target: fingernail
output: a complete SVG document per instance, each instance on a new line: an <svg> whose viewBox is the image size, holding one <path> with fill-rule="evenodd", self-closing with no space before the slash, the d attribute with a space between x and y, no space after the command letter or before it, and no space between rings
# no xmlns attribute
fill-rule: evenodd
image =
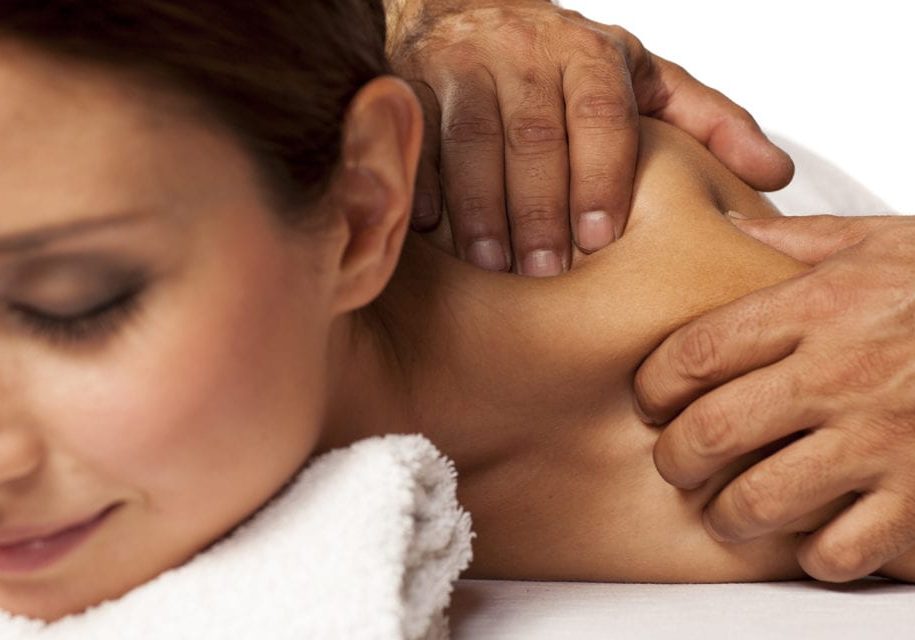
<svg viewBox="0 0 915 640"><path fill-rule="evenodd" d="M428 231L437 226L438 219L435 210L431 194L417 194L414 201L414 209L411 224L412 228L416 231Z"/></svg>
<svg viewBox="0 0 915 640"><path fill-rule="evenodd" d="M725 215L730 218L740 220L745 220L749 217L737 211L728 210Z"/></svg>
<svg viewBox="0 0 915 640"><path fill-rule="evenodd" d="M505 252L500 242L491 238L475 240L467 250L467 259L477 266L490 271L506 271L508 268L508 263Z"/></svg>
<svg viewBox="0 0 915 640"><path fill-rule="evenodd" d="M590 252L596 251L605 247L616 239L616 233L609 215L603 211L592 211L580 215L577 232L577 244L583 251Z"/></svg>
<svg viewBox="0 0 915 640"><path fill-rule="evenodd" d="M527 276L546 277L559 275L562 271L562 261L558 253L552 250L537 250L531 252L524 257L521 267L521 273Z"/></svg>

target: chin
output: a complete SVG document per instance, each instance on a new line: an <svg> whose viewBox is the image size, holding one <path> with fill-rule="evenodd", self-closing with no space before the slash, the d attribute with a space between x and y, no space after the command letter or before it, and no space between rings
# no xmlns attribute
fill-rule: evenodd
<svg viewBox="0 0 915 640"><path fill-rule="evenodd" d="M10 614L50 623L61 619L69 615L80 613L97 603L89 600L83 601L68 599L57 599L18 593L16 597L11 597L5 592L0 600L0 608Z"/></svg>
<svg viewBox="0 0 915 640"><path fill-rule="evenodd" d="M135 585L130 584L104 589L89 575L74 583L67 584L53 581L28 583L28 581L17 582L9 581L0 583L0 609L10 614L51 623L70 615L79 614L106 601L117 599L130 591Z"/></svg>

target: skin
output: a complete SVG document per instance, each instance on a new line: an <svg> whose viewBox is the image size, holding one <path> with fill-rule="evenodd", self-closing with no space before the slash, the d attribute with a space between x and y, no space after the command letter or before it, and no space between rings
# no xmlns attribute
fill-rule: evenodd
<svg viewBox="0 0 915 640"><path fill-rule="evenodd" d="M654 451L659 473L676 487L691 490L743 454L814 426L819 433L736 478L707 508L708 533L721 540L749 541L854 490L863 498L801 546L798 559L810 576L838 582L866 575L915 547L915 474L908 463L915 448L915 421L908 384L915 345L909 334L911 260L899 239L913 236L911 221L879 217L853 221L825 218L743 223L744 230L816 268L809 276L739 302L690 324L666 341L638 372L636 392L651 424L670 424ZM438 245L483 268L552 276L568 268L575 248L593 252L620 236L626 225L639 135L637 113L652 115L680 127L708 147L724 164L758 190L779 189L791 179L791 160L767 141L750 115L673 64L654 55L626 30L598 24L542 0L387 0L393 59L399 72L412 79L428 113L426 154L419 178L414 227L433 228L441 216L443 186L451 229L449 240ZM763 383L772 395L755 399L751 389Z"/></svg>
<svg viewBox="0 0 915 640"><path fill-rule="evenodd" d="M790 434L807 433L801 440L735 478L707 505L705 519L708 530L717 539L738 542L755 539L851 491L857 496L855 503L819 528L798 550L798 560L810 576L837 583L865 576L881 567L905 563L915 545L915 410L911 398L915 347L911 322L914 225L907 217L844 218L820 216L811 218L772 220L734 220L743 231L815 267L802 277L754 294L702 317L670 336L640 367L634 388L647 420L667 425L653 452L660 474L677 487L694 488L739 456ZM755 387L769 390L765 396L752 392Z"/></svg>
<svg viewBox="0 0 915 640"><path fill-rule="evenodd" d="M731 305L680 330L648 359L636 379L636 392L651 424L670 424L654 451L659 473L676 487L690 490L744 454L811 427L818 433L733 480L706 508L706 526L715 538L737 542L755 539L853 490L862 496L854 506L822 528L799 549L799 562L810 575L823 580L843 581L867 575L915 547L915 474L908 463L915 452L915 420L909 384L915 344L909 335L912 261L900 239L912 236L912 221L881 217L853 220L825 218L739 223L748 233L817 268L808 276ZM791 161L767 141L750 115L670 62L651 54L626 30L598 24L542 0L518 0L495 3L484 0L388 0L389 24L397 70L411 78L428 112L426 156L419 177L414 226L423 230L438 224L443 199L450 214L451 236L439 246L483 268L549 276L568 269L575 248L594 252L620 236L626 224L639 135L637 113L648 114L678 126L706 145L724 164L758 190L778 189L791 179ZM760 384L771 390L764 399L751 393Z"/></svg>
<svg viewBox="0 0 915 640"><path fill-rule="evenodd" d="M778 213L692 140L658 123L646 120L630 230L611 250L593 255L578 254L572 271L557 279L527 280L474 270L410 237L400 267L376 309L384 316L385 343L392 361L379 376L370 344L359 358L364 365L350 369L347 386L371 389L387 379L387 388L368 405L341 406L319 450L347 444L357 424L424 430L458 465L460 501L471 511L478 536L470 576L491 578L683 582L780 580L805 577L797 555L807 536L849 504L844 495L745 544L720 543L703 526L702 509L730 479L771 453L771 448L740 457L716 473L697 491L681 491L660 478L651 454L661 431L644 426L633 403L632 379L640 363L668 334L697 316L758 289L799 279L810 267L741 234L721 212L735 208L755 216L772 217ZM880 574L910 581L915 575L912 555L883 568ZM449 243L446 224L435 241Z"/></svg>
<svg viewBox="0 0 915 640"><path fill-rule="evenodd" d="M319 438L335 379L331 363L348 362L350 312L376 297L391 275L407 225L421 130L418 104L403 83L386 77L366 87L350 108L343 168L327 202L308 212L312 225L303 234L279 223L241 146L190 101L103 69L58 60L6 40L0 42L0 212L0 320L0 532L19 527L63 527L118 505L93 536L60 561L33 573L0 573L0 608L49 621L120 594L193 556L256 511L304 464ZM53 315L73 315L93 308L122 292L126 282L142 284L135 310L110 330L72 341L37 332L22 307Z"/></svg>
<svg viewBox="0 0 915 640"><path fill-rule="evenodd" d="M390 52L396 72L410 79L427 112L426 146L418 180L414 228L425 231L437 226L444 208L450 213L454 254L486 269L549 277L569 269L575 248L593 253L622 235L627 222L638 153L639 113L667 121L692 135L738 175L758 189L775 190L787 185L794 171L790 158L766 139L751 115L718 92L701 84L680 67L651 53L631 34L619 27L599 24L544 0L387 0Z"/></svg>
<svg viewBox="0 0 915 640"><path fill-rule="evenodd" d="M131 77L50 57L5 41L0 50L0 212L0 297L4 305L0 369L0 531L9 526L67 524L112 504L118 507L89 540L52 566L29 574L0 574L0 608L49 621L125 591L190 558L250 516L284 485L310 456L378 433L422 431L456 461L461 477L460 495L479 531L473 575L498 577L686 581L778 579L803 575L795 559L798 536L838 507L744 545L720 544L705 533L700 514L717 485L689 495L659 478L650 455L659 433L644 426L633 408L631 379L640 361L677 327L712 307L806 271L806 266L744 236L719 214L724 206L765 216L776 213L691 139L646 119L629 234L610 251L594 256L576 255L572 272L552 280L521 279L471 268L413 234L405 243L421 137L421 112L405 83L384 77L362 89L348 112L339 174L301 231L281 225L240 145L194 104ZM61 315L91 308L124 286L123 271L142 274L142 295L134 313L91 340L64 342L34 331L22 308ZM39 229L80 223L104 215L120 222L38 243ZM915 575L905 567L888 573L902 578Z"/></svg>

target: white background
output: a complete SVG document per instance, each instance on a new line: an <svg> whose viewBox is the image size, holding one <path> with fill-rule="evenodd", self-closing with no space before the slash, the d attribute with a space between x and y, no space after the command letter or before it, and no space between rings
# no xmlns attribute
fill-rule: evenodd
<svg viewBox="0 0 915 640"><path fill-rule="evenodd" d="M641 39L648 49L687 68L697 78L719 90L749 110L767 131L782 134L822 155L853 176L898 211L915 212L915 163L911 157L915 144L915 19L911 18L913 4L904 1L824 2L817 0L771 0L758 2L709 0L562 0L560 4L601 22L621 25Z"/></svg>

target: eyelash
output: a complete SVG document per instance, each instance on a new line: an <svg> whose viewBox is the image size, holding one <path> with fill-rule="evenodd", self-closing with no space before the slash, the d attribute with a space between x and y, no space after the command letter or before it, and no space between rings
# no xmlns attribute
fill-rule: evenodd
<svg viewBox="0 0 915 640"><path fill-rule="evenodd" d="M137 309L140 289L131 289L85 312L72 316L54 316L26 306L13 306L12 308L26 328L35 333L40 337L56 344L74 344L103 339L115 333Z"/></svg>

